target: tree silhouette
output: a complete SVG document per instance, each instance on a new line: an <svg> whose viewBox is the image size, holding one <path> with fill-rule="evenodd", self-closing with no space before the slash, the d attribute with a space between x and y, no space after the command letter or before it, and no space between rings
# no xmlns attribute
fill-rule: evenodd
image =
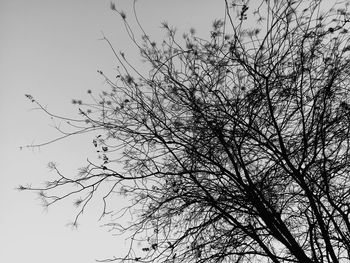
<svg viewBox="0 0 350 263"><path fill-rule="evenodd" d="M83 196L74 203L79 207L75 222L97 193L103 193L103 217L111 212L108 208L115 193L129 197L130 205L119 212L121 216L131 214L130 225L119 225L117 217L107 225L115 231L130 232L130 250L126 256L113 258L105 261L138 262L302 262L326 263L350 262L350 108L349 104L350 74L349 12L347 2L337 3L325 10L328 1L312 0L288 0L274 1L266 0L250 4L244 1L226 2L225 19L214 21L208 39L199 38L193 28L179 40L176 36L176 31L166 23L162 24L168 36L160 43L152 41L139 24L144 34L141 41L137 41L126 15L112 4L111 8L121 16L130 37L146 62L147 74L140 73L127 59L123 53L118 53L106 38L120 64L116 78L110 78L99 71L111 87L109 91L96 96L90 91L92 102L72 101L79 105L81 118L67 122L77 130L63 137L94 131L100 131L100 135L92 140L101 158L100 162L91 162L80 170L79 178L63 175L55 164L50 164L58 176L42 188L20 186L21 190L38 190L48 206L71 196ZM27 95L30 100L51 115L33 96ZM144 246L137 247L139 240Z"/></svg>

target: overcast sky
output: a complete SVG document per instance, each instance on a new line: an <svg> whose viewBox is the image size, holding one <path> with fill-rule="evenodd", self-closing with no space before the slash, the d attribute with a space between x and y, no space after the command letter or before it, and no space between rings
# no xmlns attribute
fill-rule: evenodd
<svg viewBox="0 0 350 263"><path fill-rule="evenodd" d="M50 174L45 165L50 161L56 161L64 172L74 175L87 158L95 153L89 136L73 138L35 150L19 150L20 146L42 142L58 135L53 127L50 118L41 112L34 109L32 104L24 98L24 94L30 94L53 112L62 115L75 116L78 110L70 103L73 98L87 99L86 91L90 89L97 93L108 87L95 70L101 70L112 75L117 64L105 42L101 41L102 31L111 41L117 50L123 50L133 58L133 62L142 67L136 56L137 52L131 46L119 17L109 9L109 0L0 0L0 112L1 122L0 137L1 141L0 156L1 173L0 194L0 262L13 263L33 262L38 263L60 263L65 262L86 263L120 254L127 246L121 238L115 237L99 226L99 205L95 204L85 215L78 230L74 231L67 225L74 216L74 208L70 202L64 202L45 211L40 205L39 199L32 193L20 193L14 190L17 185L26 183L41 184ZM160 28L160 22L167 21L178 28L181 38L181 32L193 26L198 30L199 34L207 32L213 19L223 15L223 1L213 0L138 0L139 17L147 32L156 39L160 40L163 34ZM115 2L118 9L124 9L131 20L132 0L120 0ZM121 199L115 202L125 202Z"/></svg>

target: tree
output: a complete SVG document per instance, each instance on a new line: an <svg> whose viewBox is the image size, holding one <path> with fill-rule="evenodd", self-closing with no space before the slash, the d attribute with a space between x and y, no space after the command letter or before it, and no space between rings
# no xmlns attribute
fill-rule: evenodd
<svg viewBox="0 0 350 263"><path fill-rule="evenodd" d="M93 102L89 103L74 100L80 107L81 119L67 123L77 128L75 132L62 137L93 131L100 131L100 135L92 140L101 157L101 162L89 162L81 171L79 178L64 176L55 165L51 165L58 175L43 188L21 186L20 190L38 190L46 204L50 205L70 196L84 196L75 202L79 208L76 221L98 191L107 191L103 198L104 207L102 217L109 213L108 206L114 193L130 197L130 205L121 211L121 215L132 212L132 225L120 226L117 219L107 224L115 231L131 231L129 254L124 257L116 257L106 261L175 262L334 262L350 262L350 113L349 96L350 92L349 21L348 3L337 3L326 11L321 0L290 0L272 1L268 0L249 5L244 1L225 2L226 10L225 19L214 21L209 39L199 38L193 28L179 40L173 28L166 23L161 24L167 33L167 38L160 44L152 41L139 24L144 34L141 42L137 41L125 14L112 5L111 9L120 14L130 37L148 66L148 74L142 74L131 65L123 53L118 53L106 38L120 64L116 82L99 71L112 89L97 96L91 95ZM146 244L142 249L134 245L138 239ZM26 96L51 115L30 95ZM250 21L256 22L253 28Z"/></svg>

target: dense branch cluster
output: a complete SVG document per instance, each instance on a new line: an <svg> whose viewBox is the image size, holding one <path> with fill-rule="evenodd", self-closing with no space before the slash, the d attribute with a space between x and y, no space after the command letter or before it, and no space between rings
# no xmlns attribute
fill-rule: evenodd
<svg viewBox="0 0 350 263"><path fill-rule="evenodd" d="M84 122L78 121L74 124L78 133L99 130L102 134L92 140L101 157L101 163L91 163L81 169L79 178L65 177L54 164L58 177L43 188L21 188L39 190L47 206L71 195L83 196L75 202L80 208L76 221L99 188L105 191L103 216L107 214L107 206L116 199L115 192L127 196L132 202L121 213L131 212L134 216L131 225L121 226L117 219L107 224L116 231L131 231L129 255L109 260L152 262L349 262L350 252L350 100L350 69L349 14L346 3L339 3L324 11L324 3L318 0L300 1L283 0L279 1L262 1L256 6L239 1L232 3L227 2L225 19L214 21L209 39L199 38L193 29L179 41L174 29L163 22L168 37L160 44L153 42L145 33L141 42L137 42L125 14L112 5L112 9L121 15L128 33L150 68L148 75L139 73L128 61L124 54L113 51L120 64L116 81L100 72L112 88L97 97L91 94L93 103L78 102ZM50 195L51 191L59 191L62 195ZM143 247L136 246L137 241L142 241ZM41 105L28 95L33 102Z"/></svg>

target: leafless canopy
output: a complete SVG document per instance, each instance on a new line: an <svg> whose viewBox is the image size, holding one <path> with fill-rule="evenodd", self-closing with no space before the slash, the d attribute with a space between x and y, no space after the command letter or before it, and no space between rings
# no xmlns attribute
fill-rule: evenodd
<svg viewBox="0 0 350 263"><path fill-rule="evenodd" d="M78 206L77 220L91 200L103 192L103 216L115 211L107 210L116 200L116 194L126 195L131 204L119 212L131 221L130 225L120 225L118 217L106 224L115 231L131 233L129 254L104 261L139 262L302 262L327 263L350 262L350 100L350 49L348 4L342 1L329 7L331 1L311 0L266 0L252 3L243 1L225 2L225 18L214 21L208 39L200 38L193 29L181 38L177 37L176 30L166 23L161 24L168 34L162 43L155 42L139 27L144 34L139 42L125 14L112 4L111 9L121 16L127 32L144 60L147 74L143 74L134 67L123 53L118 53L106 39L120 65L116 78L112 78L99 71L110 86L110 90L97 96L91 93L91 102L72 101L79 105L82 119L68 121L77 131L66 136L99 130L100 134L92 140L101 157L100 162L90 162L81 170L79 178L66 176L53 164L57 177L42 188L21 187L21 189L38 190L48 206L72 195L81 197L74 203ZM29 99L45 110L34 98L28 95Z"/></svg>

